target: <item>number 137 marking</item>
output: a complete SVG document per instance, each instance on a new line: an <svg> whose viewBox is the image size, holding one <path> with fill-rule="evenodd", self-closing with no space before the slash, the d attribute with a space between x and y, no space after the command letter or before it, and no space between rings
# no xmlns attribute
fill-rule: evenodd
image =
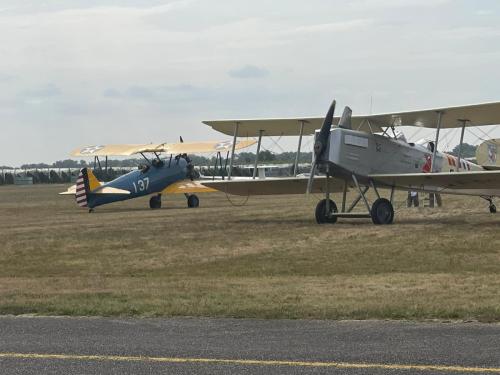
<svg viewBox="0 0 500 375"><path fill-rule="evenodd" d="M137 181L137 185L134 181L133 184L133 185L135 192L136 193L141 192L147 190L149 186L149 178L147 177L143 179Z"/></svg>

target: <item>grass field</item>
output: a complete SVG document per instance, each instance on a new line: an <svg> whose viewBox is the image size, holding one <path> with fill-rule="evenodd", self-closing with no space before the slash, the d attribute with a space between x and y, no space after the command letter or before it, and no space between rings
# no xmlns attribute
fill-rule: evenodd
<svg viewBox="0 0 500 375"><path fill-rule="evenodd" d="M201 195L200 209L186 209L184 196L169 196L164 202L165 209L150 211L147 199L139 199L98 208L93 215L77 208L72 198L57 196L63 186L38 186L28 187L0 186L0 314L176 316L222 316L268 318L364 319L373 318L404 319L475 319L483 321L500 321L500 215L489 215L486 203L478 198L445 197L443 209L398 209L394 226L373 226L370 220L342 220L335 225L319 226L313 221L313 210L319 197L294 196L250 198L245 207L232 207L223 194ZM401 194L397 198L399 206L405 197Z"/></svg>

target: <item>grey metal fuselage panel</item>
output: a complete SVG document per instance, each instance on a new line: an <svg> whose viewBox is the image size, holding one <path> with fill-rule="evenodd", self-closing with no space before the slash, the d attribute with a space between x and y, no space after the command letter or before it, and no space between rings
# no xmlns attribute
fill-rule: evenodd
<svg viewBox="0 0 500 375"><path fill-rule="evenodd" d="M331 131L330 136L327 160L333 169L333 175L350 179L353 173L362 181L367 180L368 176L374 174L397 174L426 172L425 167L429 168L432 155L431 151L420 145L414 145L401 140L392 139L385 136L340 128L336 128ZM441 165L443 157L438 154L434 165Z"/></svg>

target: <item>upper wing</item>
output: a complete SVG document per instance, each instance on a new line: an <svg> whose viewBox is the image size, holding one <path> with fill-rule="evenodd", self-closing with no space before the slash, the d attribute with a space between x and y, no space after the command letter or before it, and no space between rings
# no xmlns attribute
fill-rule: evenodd
<svg viewBox="0 0 500 375"><path fill-rule="evenodd" d="M431 128L437 128L437 111L442 113L441 128L453 128L463 126L458 120L466 120L470 121L467 126L495 125L500 123L500 102L453 107L446 107L422 110L369 115L353 115L351 121L353 129L357 130L377 132L388 126L411 126ZM269 119L241 119L225 120L203 121L206 125L210 126L215 130L228 135L233 135L236 123L239 123L238 135L242 137L257 137L262 129L267 136L299 136L302 122L304 123L303 135L311 135L322 126L324 115L316 117L279 118ZM339 117L334 117L333 125L338 125Z"/></svg>
<svg viewBox="0 0 500 375"><path fill-rule="evenodd" d="M120 145L101 145L87 146L74 150L70 155L75 157L79 156L130 156L142 152L152 152L154 151L161 152L161 148L164 144L124 144Z"/></svg>
<svg viewBox="0 0 500 375"><path fill-rule="evenodd" d="M251 195L269 195L292 194L304 194L307 188L308 178L302 177L293 177L289 178L271 178L261 179L213 181L202 181L201 183L206 186L229 194L246 196ZM316 177L313 181L312 193L325 193L325 177ZM330 192L339 192L343 191L344 185L344 181L336 178L330 178L329 185Z"/></svg>
<svg viewBox="0 0 500 375"><path fill-rule="evenodd" d="M162 191L162 193L169 194L174 194L187 193L185 194L194 193L202 193L215 192L216 190L209 187L203 185L197 181L186 180L182 180L170 185Z"/></svg>
<svg viewBox="0 0 500 375"><path fill-rule="evenodd" d="M164 152L174 154L207 153L231 150L233 141L210 141L208 142L201 142L181 143L169 144L165 143L159 144L134 144L112 145L103 145L87 146L74 150L70 155L75 157L82 156L129 156L140 153L156 152L159 153ZM251 146L257 142L254 140L243 140L237 142L235 146L235 150L239 150Z"/></svg>
<svg viewBox="0 0 500 375"><path fill-rule="evenodd" d="M233 141L209 141L207 142L189 142L170 144L165 144L163 151L171 154L208 153L217 152L228 151L232 149ZM235 150L238 150L246 148L256 143L256 140L244 140L240 141L237 141L235 145Z"/></svg>
<svg viewBox="0 0 500 375"><path fill-rule="evenodd" d="M456 192L456 190L495 190L500 194L500 171L478 171L474 172L454 172L432 173L396 174L392 174L370 175L369 177L377 183L388 186L393 186L399 188L411 190L437 191L445 193L448 192Z"/></svg>

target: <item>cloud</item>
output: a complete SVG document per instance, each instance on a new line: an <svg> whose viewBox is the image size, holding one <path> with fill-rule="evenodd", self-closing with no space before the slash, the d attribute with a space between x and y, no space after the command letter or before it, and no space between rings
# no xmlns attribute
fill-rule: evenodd
<svg viewBox="0 0 500 375"><path fill-rule="evenodd" d="M417 8L433 8L441 6L451 2L451 0L361 0L349 2L349 7L354 10L364 10L362 11L377 9L393 9L410 8L408 7Z"/></svg>
<svg viewBox="0 0 500 375"><path fill-rule="evenodd" d="M298 27L289 31L288 30L288 34L295 34L318 33L329 32L350 31L359 29L367 27L371 25L373 21L370 19L354 19L354 20L335 22L318 24L303 26Z"/></svg>
<svg viewBox="0 0 500 375"><path fill-rule="evenodd" d="M259 67L252 65L247 65L241 68L230 70L228 73L230 77L234 78L245 79L262 78L268 76L269 72L267 69Z"/></svg>
<svg viewBox="0 0 500 375"><path fill-rule="evenodd" d="M21 96L28 99L45 99L61 95L61 90L53 83L43 85L25 90L21 92Z"/></svg>
<svg viewBox="0 0 500 375"><path fill-rule="evenodd" d="M107 98L115 99L136 100L154 103L163 102L176 103L191 100L208 99L214 95L215 91L214 89L207 87L200 87L187 84L180 84L171 86L163 85L132 85L120 90L115 88L108 88L103 91L103 96Z"/></svg>
<svg viewBox="0 0 500 375"><path fill-rule="evenodd" d="M494 14L495 13L491 10L485 9L480 9L475 12L476 15L481 16L486 16Z"/></svg>

